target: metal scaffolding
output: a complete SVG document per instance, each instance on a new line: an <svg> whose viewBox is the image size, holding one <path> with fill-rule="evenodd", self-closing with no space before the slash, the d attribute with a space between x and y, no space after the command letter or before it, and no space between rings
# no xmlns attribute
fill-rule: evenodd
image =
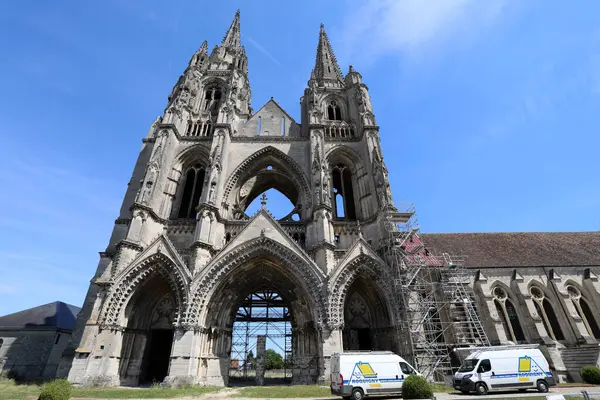
<svg viewBox="0 0 600 400"><path fill-rule="evenodd" d="M476 310L474 295L470 284L470 275L464 267L464 258L447 254L435 255L426 249L418 234L419 229L414 207L411 203L403 208L385 211L383 221L386 236L382 238L381 249L384 257L395 273L395 286L401 307L402 325L400 334L403 353L412 360L418 370L430 380L441 382L450 380L453 372L454 349L459 347L482 346L490 345Z"/></svg>
<svg viewBox="0 0 600 400"><path fill-rule="evenodd" d="M292 320L289 307L277 292L269 289L264 289L248 295L238 309L233 327L229 378L236 380L254 379L255 371L252 358L256 355L257 336L267 336L267 347L273 349L283 357L283 369L271 374L267 373L267 377L285 381L290 381L292 377Z"/></svg>

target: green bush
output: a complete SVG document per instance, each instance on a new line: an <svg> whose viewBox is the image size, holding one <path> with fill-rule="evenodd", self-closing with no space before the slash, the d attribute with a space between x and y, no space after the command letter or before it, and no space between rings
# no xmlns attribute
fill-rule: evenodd
<svg viewBox="0 0 600 400"><path fill-rule="evenodd" d="M424 377L416 375L409 375L404 381L402 387L402 395L403 399L431 399L433 396L433 391L431 386Z"/></svg>
<svg viewBox="0 0 600 400"><path fill-rule="evenodd" d="M71 396L72 384L65 379L57 379L46 384L43 388L38 400L69 400Z"/></svg>
<svg viewBox="0 0 600 400"><path fill-rule="evenodd" d="M585 366L581 369L580 373L582 378L585 383L594 384L600 384L600 368L593 366L589 365L591 366Z"/></svg>

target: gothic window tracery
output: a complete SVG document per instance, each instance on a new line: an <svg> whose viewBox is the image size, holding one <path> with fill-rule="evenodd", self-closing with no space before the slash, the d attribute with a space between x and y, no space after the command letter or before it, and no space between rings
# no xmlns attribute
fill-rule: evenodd
<svg viewBox="0 0 600 400"><path fill-rule="evenodd" d="M549 336L554 340L565 340L563 332L558 321L552 305L541 288L532 285L529 290L533 300L534 305L538 314L540 317Z"/></svg>
<svg viewBox="0 0 600 400"><path fill-rule="evenodd" d="M207 88L205 93L203 109L210 112L212 116L217 116L219 108L222 96L222 89L218 86L211 86Z"/></svg>
<svg viewBox="0 0 600 400"><path fill-rule="evenodd" d="M339 106L336 102L337 101L332 101L328 104L327 109L327 116L329 120L336 121L341 121L342 119L341 114L341 110Z"/></svg>
<svg viewBox="0 0 600 400"><path fill-rule="evenodd" d="M205 174L205 169L201 164L197 164L192 167L188 168L184 176L184 187L179 209L178 214L178 218L195 218L196 211L195 210L199 202L202 193Z"/></svg>
<svg viewBox="0 0 600 400"><path fill-rule="evenodd" d="M494 301L499 318L500 318L508 339L515 343L525 343L526 339L520 323L516 309L508 296L507 292L502 287L498 286L493 289Z"/></svg>
<svg viewBox="0 0 600 400"><path fill-rule="evenodd" d="M342 164L337 164L332 169L332 179L333 193L335 218L340 219L356 219L356 213L354 199L352 176L352 173L348 167Z"/></svg>
<svg viewBox="0 0 600 400"><path fill-rule="evenodd" d="M566 289L570 297L579 316L582 320L589 334L590 335L597 339L600 339L600 328L598 325L590 307L587 300L583 296L579 289L572 285L567 285Z"/></svg>

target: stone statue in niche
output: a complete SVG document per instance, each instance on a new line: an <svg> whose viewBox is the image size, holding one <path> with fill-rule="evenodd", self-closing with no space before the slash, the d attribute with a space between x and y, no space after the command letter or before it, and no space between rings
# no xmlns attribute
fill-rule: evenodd
<svg viewBox="0 0 600 400"><path fill-rule="evenodd" d="M321 191L321 196L323 204L330 206L331 202L330 195L330 170L327 165L323 164L321 170L321 180L322 184Z"/></svg>
<svg viewBox="0 0 600 400"><path fill-rule="evenodd" d="M147 204L151 196L154 186L158 173L158 167L156 163L155 163L150 166L145 182L142 188L142 194L140 199L140 203Z"/></svg>
<svg viewBox="0 0 600 400"><path fill-rule="evenodd" d="M209 192L208 201L210 204L214 204L215 203L216 189L216 183L214 180L212 183L211 181Z"/></svg>

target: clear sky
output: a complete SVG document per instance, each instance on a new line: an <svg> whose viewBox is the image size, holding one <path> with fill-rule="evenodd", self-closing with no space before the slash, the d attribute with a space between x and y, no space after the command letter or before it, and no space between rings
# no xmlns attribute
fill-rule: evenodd
<svg viewBox="0 0 600 400"><path fill-rule="evenodd" d="M0 315L59 299L80 306L98 261L98 252L105 249L141 144L152 122L164 110L169 93L193 53L206 38L211 48L220 42L237 9L241 9L242 40L247 49L253 106L256 111L272 96L293 116L299 120L299 100L313 67L320 22L324 23L344 74L352 63L370 89L395 200L415 202L423 232L515 231L572 231L597 230L600 224L599 140L600 98L600 3L595 1L521 0L452 0L228 1L224 2L129 0L78 1L55 0L7 2L0 13L0 127ZM268 207L280 217L289 211L277 195L271 193Z"/></svg>

